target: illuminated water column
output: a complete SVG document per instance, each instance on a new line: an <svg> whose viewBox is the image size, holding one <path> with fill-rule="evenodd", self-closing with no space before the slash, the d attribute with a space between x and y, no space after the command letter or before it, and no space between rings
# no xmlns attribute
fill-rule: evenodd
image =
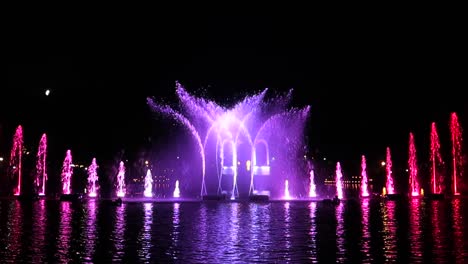
<svg viewBox="0 0 468 264"><path fill-rule="evenodd" d="M266 176L270 175L270 167L269 148L268 144L265 140L261 139L256 141L252 149L252 161L251 178L249 192L251 194L256 193L254 182L254 176L259 176L257 175ZM264 164L260 165L258 164L257 159L257 154L256 149L258 144L259 144L263 145L265 149L266 161Z"/></svg>
<svg viewBox="0 0 468 264"><path fill-rule="evenodd" d="M224 175L232 175L233 177L233 184L231 196L231 199L235 199L236 196L238 196L237 181L237 150L235 142L231 139L224 139L221 145L221 176ZM224 161L225 155L225 145L229 143L232 154L232 163L230 166L226 166ZM219 181L219 185L220 187L221 183L222 176Z"/></svg>

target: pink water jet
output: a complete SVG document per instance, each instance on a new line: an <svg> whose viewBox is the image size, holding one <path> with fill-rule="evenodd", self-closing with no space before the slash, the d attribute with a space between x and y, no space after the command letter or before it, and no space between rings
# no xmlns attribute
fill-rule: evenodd
<svg viewBox="0 0 468 264"><path fill-rule="evenodd" d="M411 196L419 196L418 172L417 159L416 154L416 150L413 133L410 133L409 142L409 156L408 160L409 178L409 184Z"/></svg>
<svg viewBox="0 0 468 264"><path fill-rule="evenodd" d="M147 197L151 197L153 196L152 189L152 185L153 181L152 174L150 169L148 169L145 177L144 188L144 196Z"/></svg>
<svg viewBox="0 0 468 264"><path fill-rule="evenodd" d="M310 178L309 193L309 197L317 197L316 188L316 186L314 178L314 170L311 170L310 173Z"/></svg>
<svg viewBox="0 0 468 264"><path fill-rule="evenodd" d="M39 144L38 150L36 158L36 172L35 185L38 195L43 196L45 195L45 190L47 178L46 160L47 144L47 138L45 133L44 133L41 138Z"/></svg>
<svg viewBox="0 0 468 264"><path fill-rule="evenodd" d="M117 197L124 197L125 195L126 190L125 187L125 168L124 163L122 160L119 165L119 170L117 176Z"/></svg>
<svg viewBox="0 0 468 264"><path fill-rule="evenodd" d="M72 160L71 150L67 150L65 158L62 167L61 174L62 190L62 194L63 194L67 195L71 193L71 177L73 173Z"/></svg>
<svg viewBox="0 0 468 264"><path fill-rule="evenodd" d="M96 162L96 158L93 158L92 161L91 165L88 168L88 189L89 193L88 196L91 197L95 197L97 196L97 192L98 186L97 187L98 176L97 172L98 166Z"/></svg>
<svg viewBox="0 0 468 264"><path fill-rule="evenodd" d="M443 161L441 157L440 150L440 143L435 121L431 125L430 146L430 151L431 173L431 185L432 193L437 194L442 193L443 189L443 177L440 172L441 172L441 166L443 165Z"/></svg>
<svg viewBox="0 0 468 264"><path fill-rule="evenodd" d="M337 162L336 169L335 181L336 183L336 194L338 198L339 199L343 199L343 194L342 171L341 167L340 162Z"/></svg>
<svg viewBox="0 0 468 264"><path fill-rule="evenodd" d="M367 197L369 196L368 187L368 179L366 169L366 159L364 155L362 155L361 164L361 196L363 197Z"/></svg>
<svg viewBox="0 0 468 264"><path fill-rule="evenodd" d="M283 199L288 200L292 199L291 198L289 190L289 181L287 180L285 180L284 187L284 195Z"/></svg>
<svg viewBox="0 0 468 264"><path fill-rule="evenodd" d="M386 150L386 192L391 195L395 193L394 186L394 184L392 172L392 165L391 152L389 147L387 147Z"/></svg>
<svg viewBox="0 0 468 264"><path fill-rule="evenodd" d="M179 180L176 180L175 184L175 188L173 193L173 197L176 198L180 198L180 193L179 184Z"/></svg>
<svg viewBox="0 0 468 264"><path fill-rule="evenodd" d="M17 185L13 188L13 194L17 196L21 194L22 174L22 162L23 140L23 130L21 125L19 125L16 130L14 136L13 141L13 145L11 150L10 159L10 163L9 163L11 171L11 176L13 179L13 184Z"/></svg>
<svg viewBox="0 0 468 264"><path fill-rule="evenodd" d="M462 129L459 123L457 114L454 111L451 115L450 124L451 137L452 149L452 177L453 195L459 195L460 193L458 188L458 184L462 173L463 160L462 159Z"/></svg>

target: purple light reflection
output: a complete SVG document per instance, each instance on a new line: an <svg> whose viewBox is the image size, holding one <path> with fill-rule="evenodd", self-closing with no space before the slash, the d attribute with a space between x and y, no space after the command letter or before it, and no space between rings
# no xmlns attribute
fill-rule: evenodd
<svg viewBox="0 0 468 264"><path fill-rule="evenodd" d="M85 248L84 252L83 261L88 262L93 262L93 257L95 250L95 245L98 238L96 227L97 205L95 204L99 201L93 199L89 199L87 203L87 212L85 222L84 221L85 226L83 227L84 231L84 238Z"/></svg>
<svg viewBox="0 0 468 264"><path fill-rule="evenodd" d="M310 228L309 230L310 242L310 250L313 252L317 252L317 245L316 241L317 237L317 223L316 219L317 209L317 203L315 202L310 202L308 207L309 207ZM312 263L317 263L318 261L317 254L310 254L309 259Z"/></svg>
<svg viewBox="0 0 468 264"><path fill-rule="evenodd" d="M124 256L125 238L124 236L126 228L126 221L125 217L126 203L122 203L122 205L120 206L116 206L115 217L116 219L114 227L112 234L112 239L114 243L115 247L115 251L113 255L112 261L115 262L122 262Z"/></svg>
<svg viewBox="0 0 468 264"><path fill-rule="evenodd" d="M46 242L45 237L46 239L46 220L45 203L45 199L41 199L33 204L34 208L33 211L34 215L33 219L32 236L32 246L33 244L32 250L35 256L34 261L42 263L45 261L44 248Z"/></svg>
<svg viewBox="0 0 468 264"><path fill-rule="evenodd" d="M365 257L362 260L363 263L370 263L372 262L372 258L370 256L371 245L370 247L371 239L369 220L370 209L369 204L369 199L362 199L361 201L362 229L362 244L361 249L362 255Z"/></svg>
<svg viewBox="0 0 468 264"><path fill-rule="evenodd" d="M409 234L410 232L409 240L410 246L411 244L410 251L410 262L423 262L424 242L423 232L422 217L424 213L422 212L423 208L422 201L421 199L410 199L409 202Z"/></svg>
<svg viewBox="0 0 468 264"><path fill-rule="evenodd" d="M467 225L461 213L462 207L461 203L461 199L456 198L452 200L453 214L453 239L455 250L454 254L456 259L456 263L464 263L468 255L467 251L465 250L468 246L466 243L466 237L462 234L466 234L465 230Z"/></svg>
<svg viewBox="0 0 468 264"><path fill-rule="evenodd" d="M153 203L144 203L144 216L143 223L144 223L138 239L140 243L141 247L138 251L138 255L140 260L150 260L152 256L151 248L152 246L151 235L152 237L152 231L151 227L153 223Z"/></svg>
<svg viewBox="0 0 468 264"><path fill-rule="evenodd" d="M398 250L396 234L397 230L396 211L396 201L387 201L382 209L383 219L383 228L384 256L387 262L396 262Z"/></svg>
<svg viewBox="0 0 468 264"><path fill-rule="evenodd" d="M59 237L57 240L57 248L58 258L61 263L66 263L71 261L69 254L71 239L72 229L72 225L71 208L69 202L62 202L60 205L60 214L59 233L58 231Z"/></svg>
<svg viewBox="0 0 468 264"><path fill-rule="evenodd" d="M345 206L343 202L341 202L336 208L335 215L337 223L336 232L336 240L337 244L336 259L337 263L344 263L346 259L345 258L345 237L344 216L344 206Z"/></svg>

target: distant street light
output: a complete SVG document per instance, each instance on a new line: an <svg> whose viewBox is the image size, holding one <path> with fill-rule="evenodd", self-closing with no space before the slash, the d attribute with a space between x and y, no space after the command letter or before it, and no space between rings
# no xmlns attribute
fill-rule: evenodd
<svg viewBox="0 0 468 264"><path fill-rule="evenodd" d="M384 162L383 160L381 163L381 166L385 166L386 164L385 160Z"/></svg>
<svg viewBox="0 0 468 264"><path fill-rule="evenodd" d="M48 96L49 96L50 92L50 91L48 88L45 92L45 95Z"/></svg>

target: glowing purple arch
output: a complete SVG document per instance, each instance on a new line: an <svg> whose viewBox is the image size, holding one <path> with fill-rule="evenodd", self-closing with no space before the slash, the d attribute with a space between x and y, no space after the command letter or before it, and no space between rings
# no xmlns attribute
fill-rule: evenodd
<svg viewBox="0 0 468 264"><path fill-rule="evenodd" d="M267 89L255 95L246 97L230 109L222 107L212 101L190 95L180 84L176 82L176 93L179 99L181 110L176 110L164 104L157 103L152 99L148 98L148 105L157 113L167 115L177 121L188 129L198 145L201 158L202 172L202 183L200 196L208 195L206 184L206 156L209 148L213 143L218 184L217 191L218 195L222 192L221 183L223 176L228 175L233 177L231 199L238 197L238 162L239 148L241 144L241 136L249 146L250 156L248 162L252 164L250 172L250 180L249 195L255 190L254 179L256 175L270 175L270 146L264 134L266 126L289 114L295 114L293 118L305 120L302 111L309 112L309 106L301 111L286 109L292 90L289 90L286 96L274 98L264 103L264 99ZM258 164L258 148L264 148L266 157L264 164ZM232 165L225 164L226 151L232 151ZM274 107L273 111L263 111L265 106ZM295 129L284 126L286 130ZM255 124L260 126L255 128ZM255 135L254 140L251 135Z"/></svg>

